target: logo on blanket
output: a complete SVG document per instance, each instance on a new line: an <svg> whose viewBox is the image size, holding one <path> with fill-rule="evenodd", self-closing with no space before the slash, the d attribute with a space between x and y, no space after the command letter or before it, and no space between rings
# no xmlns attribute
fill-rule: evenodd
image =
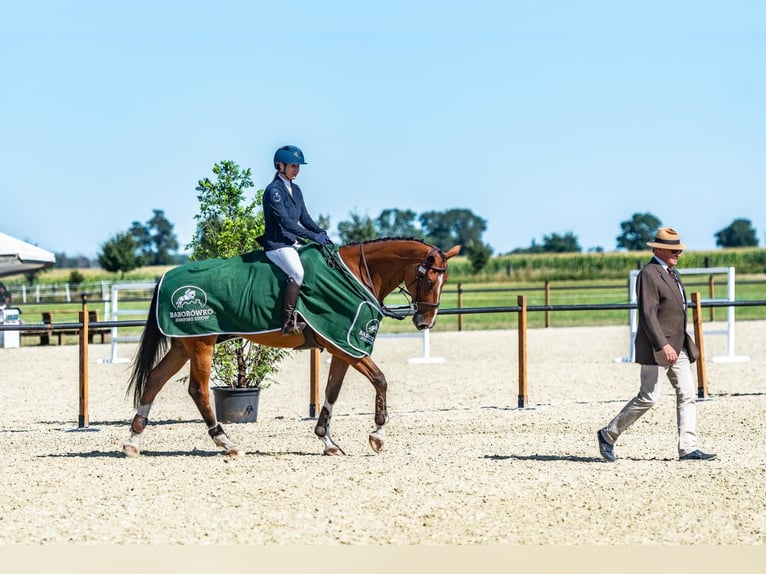
<svg viewBox="0 0 766 574"><path fill-rule="evenodd" d="M380 325L378 319L374 319L367 322L364 329L359 329L358 334L359 338L371 345L373 344Z"/></svg>
<svg viewBox="0 0 766 574"><path fill-rule="evenodd" d="M187 285L179 288L174 291L171 296L171 303L175 311L170 311L169 316L175 323L203 321L207 320L214 314L213 310L207 307L207 293L200 287Z"/></svg>

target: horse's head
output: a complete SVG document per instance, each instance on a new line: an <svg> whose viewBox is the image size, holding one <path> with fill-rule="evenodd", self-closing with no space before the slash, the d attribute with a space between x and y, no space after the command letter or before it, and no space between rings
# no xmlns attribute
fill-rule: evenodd
<svg viewBox="0 0 766 574"><path fill-rule="evenodd" d="M408 267L405 272L404 283L413 303L414 313L412 320L417 330L430 329L434 325L438 311L442 289L447 280L447 260L459 253L461 248L458 244L445 253L439 248L426 245L427 250L421 262L414 266Z"/></svg>

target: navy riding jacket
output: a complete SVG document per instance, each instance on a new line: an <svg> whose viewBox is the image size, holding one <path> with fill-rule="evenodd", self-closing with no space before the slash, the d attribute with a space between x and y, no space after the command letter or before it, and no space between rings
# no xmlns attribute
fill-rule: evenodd
<svg viewBox="0 0 766 574"><path fill-rule="evenodd" d="M283 181L278 176L264 189L263 202L263 209L265 224L265 233L256 239L263 246L265 251L291 246L299 239L318 241L318 234L325 232L312 219L307 210L300 187L292 182L292 197L288 191Z"/></svg>

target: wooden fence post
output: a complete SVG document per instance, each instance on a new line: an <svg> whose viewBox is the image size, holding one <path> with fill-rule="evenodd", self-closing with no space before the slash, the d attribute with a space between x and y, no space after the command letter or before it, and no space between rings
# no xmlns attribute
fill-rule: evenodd
<svg viewBox="0 0 766 574"><path fill-rule="evenodd" d="M704 398L708 397L707 388L705 356L702 323L701 297L698 291L692 294L692 300L694 305L693 312L693 317L694 331L696 343L699 349L699 356L697 360L698 398Z"/></svg>
<svg viewBox="0 0 766 574"><path fill-rule="evenodd" d="M520 309L518 317L518 360L519 378L518 401L518 408L525 408L527 403L527 350L526 337L527 315L527 305L526 296L520 295L517 299Z"/></svg>
<svg viewBox="0 0 766 574"><path fill-rule="evenodd" d="M79 405L78 428L87 428L89 425L88 402L88 341L89 319L87 308L87 295L82 293L82 310L81 317L82 327L79 331Z"/></svg>
<svg viewBox="0 0 766 574"><path fill-rule="evenodd" d="M319 387L320 365L320 353L319 349L314 348L310 350L310 394L309 417L314 419L317 415L317 409L319 401Z"/></svg>
<svg viewBox="0 0 766 574"><path fill-rule="evenodd" d="M551 303L551 289L550 280L545 280L545 305L550 307ZM545 328L549 328L551 325L550 314L550 310L546 309L545 312Z"/></svg>
<svg viewBox="0 0 766 574"><path fill-rule="evenodd" d="M458 283L457 289L458 295L458 301L457 299L458 309L460 309L463 307L463 298L462 283ZM462 331L463 327L463 316L461 312L458 316L458 331Z"/></svg>

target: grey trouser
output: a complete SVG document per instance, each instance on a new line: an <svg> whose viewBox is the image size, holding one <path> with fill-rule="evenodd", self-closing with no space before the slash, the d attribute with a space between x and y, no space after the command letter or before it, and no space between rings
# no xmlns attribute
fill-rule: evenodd
<svg viewBox="0 0 766 574"><path fill-rule="evenodd" d="M682 351L674 365L667 367L662 367L655 365L641 365L641 386L638 395L629 401L604 429L602 433L609 443L614 444L620 435L654 405L659 401L665 371L676 392L677 423L678 429L678 450L680 457L697 449L696 422L696 390L687 353Z"/></svg>

